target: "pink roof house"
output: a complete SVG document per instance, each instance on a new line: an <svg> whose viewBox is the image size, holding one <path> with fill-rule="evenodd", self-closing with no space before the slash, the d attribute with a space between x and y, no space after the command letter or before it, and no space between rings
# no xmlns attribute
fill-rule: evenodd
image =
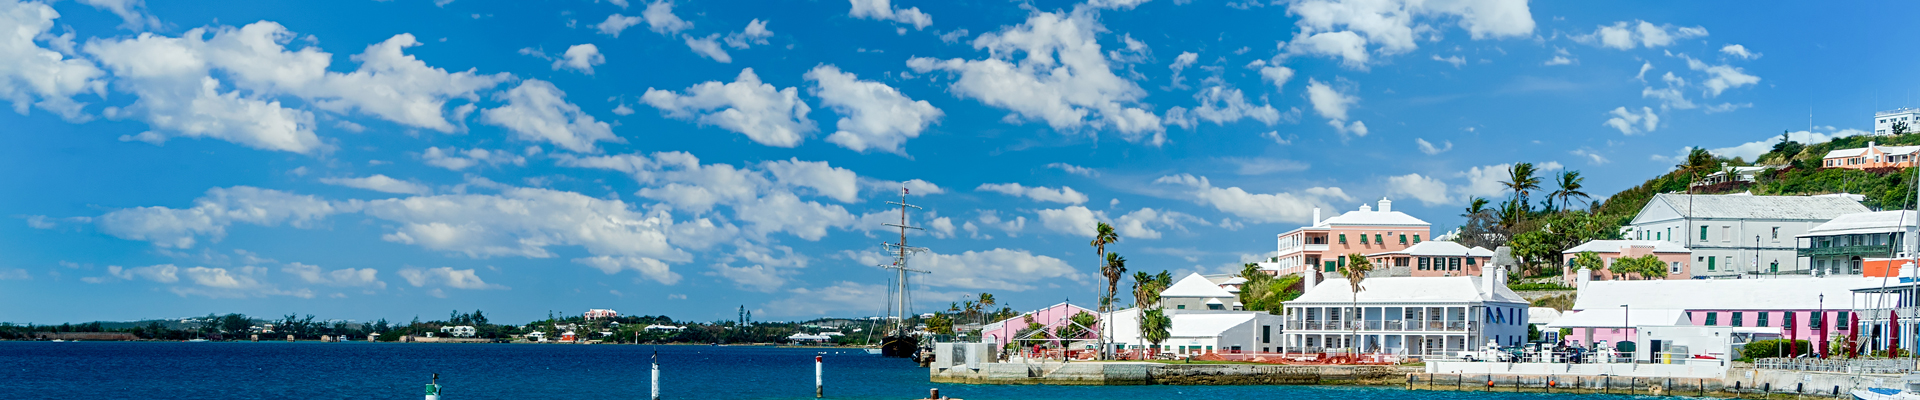
<svg viewBox="0 0 1920 400"><path fill-rule="evenodd" d="M1069 318L1082 312L1094 315L1099 315L1095 311L1063 302L1043 309L1028 312L1015 317L989 324L982 328L982 343L993 343L1002 347L1012 340L1016 334L1027 327L1026 316L1032 316L1033 322L1041 324L1050 330L1066 324Z"/></svg>

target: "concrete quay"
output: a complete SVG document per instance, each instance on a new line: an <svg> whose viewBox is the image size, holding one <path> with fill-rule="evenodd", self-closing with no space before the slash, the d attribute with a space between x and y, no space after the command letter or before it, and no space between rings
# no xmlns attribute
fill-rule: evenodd
<svg viewBox="0 0 1920 400"><path fill-rule="evenodd" d="M1358 385L1399 386L1401 378L1420 371L1419 367L1379 366L1309 366L1210 364L1172 364L1141 362L1048 362L1020 363L1006 362L929 368L930 381L936 383L990 384L1095 385Z"/></svg>
<svg viewBox="0 0 1920 400"><path fill-rule="evenodd" d="M1443 363L1428 364L1427 372L1406 375L1404 387L1411 390L1604 394L1733 398L1782 398L1815 397L1850 398L1849 391L1871 387L1893 388L1901 386L1901 376L1896 374L1867 374L1761 369L1746 365L1719 367L1719 371L1696 366L1648 364L1580 364L1576 365L1533 363Z"/></svg>

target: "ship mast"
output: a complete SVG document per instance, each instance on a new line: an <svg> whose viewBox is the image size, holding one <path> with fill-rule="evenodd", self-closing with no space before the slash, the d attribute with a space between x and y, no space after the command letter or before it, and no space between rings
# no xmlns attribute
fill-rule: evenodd
<svg viewBox="0 0 1920 400"><path fill-rule="evenodd" d="M909 269L908 264L908 258L911 254L926 251L925 247L909 247L906 238L908 229L923 230L922 228L907 225L907 208L920 209L922 208L905 202L910 190L904 187L900 191L901 201L886 203L900 206L900 222L896 224L885 224L899 229L899 238L897 243L882 242L882 247L897 256L891 265L884 265L880 267L896 270L897 275L896 279L897 285L895 301L899 313L895 333L902 336L907 334L907 319L909 315L907 309L909 301L907 293L908 287L908 272L923 273L930 273L929 271Z"/></svg>

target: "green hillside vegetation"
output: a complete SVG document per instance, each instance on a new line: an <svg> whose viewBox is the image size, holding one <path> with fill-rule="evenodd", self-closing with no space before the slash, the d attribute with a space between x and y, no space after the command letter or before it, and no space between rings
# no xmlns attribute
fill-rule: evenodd
<svg viewBox="0 0 1920 400"><path fill-rule="evenodd" d="M1760 165L1778 168L1757 175L1755 182L1731 182L1691 188L1693 194L1728 194L1749 191L1756 195L1810 195L1847 193L1863 195L1862 205L1875 210L1915 209L1914 169L1849 170L1821 168L1824 156L1832 150L1865 147L1870 142L1885 146L1920 145L1920 135L1902 133L1890 136L1862 136L1838 138L1828 142L1809 145L1783 139L1754 160L1718 157L1703 149L1693 149L1673 170L1600 200L1584 203L1575 200L1586 200L1579 171L1564 171L1544 183L1531 163L1516 163L1502 184L1508 187L1508 199L1501 200L1471 199L1458 240L1462 245L1492 248L1507 244L1526 266L1523 277L1541 277L1561 274L1561 251L1591 240L1620 239L1619 231L1658 193L1688 193L1690 184L1727 167Z"/></svg>

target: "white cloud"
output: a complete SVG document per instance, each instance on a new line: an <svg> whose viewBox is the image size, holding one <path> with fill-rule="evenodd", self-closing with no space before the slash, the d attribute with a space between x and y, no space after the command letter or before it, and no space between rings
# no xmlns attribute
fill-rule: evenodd
<svg viewBox="0 0 1920 400"><path fill-rule="evenodd" d="M980 234L981 226L999 230L1010 237L1018 237L1025 227L1027 220L1024 216L1016 216L1004 219L994 210L980 210L975 220L966 222L963 226L964 230L968 231L970 237L978 239L990 239L991 235Z"/></svg>
<svg viewBox="0 0 1920 400"><path fill-rule="evenodd" d="M732 253L719 258L709 274L721 277L734 282L736 286L742 289L764 292L772 292L789 282L789 276L797 274L799 269L806 268L810 261L808 257L794 252L792 248L784 246L761 246L742 241L737 243L737 249Z"/></svg>
<svg viewBox="0 0 1920 400"><path fill-rule="evenodd" d="M958 96L967 97L1014 112L1008 119L1040 120L1057 130L1094 129L1115 129L1130 141L1144 141L1156 145L1164 142L1164 128L1159 117L1137 103L1147 94L1137 84L1114 73L1096 38L1103 29L1090 11L1082 9L1069 14L1033 12L1023 24L980 35L972 43L975 48L990 51L990 57L981 60L913 58L906 63L916 72L947 71L959 75L949 88Z"/></svg>
<svg viewBox="0 0 1920 400"><path fill-rule="evenodd" d="M86 4L95 8L108 11L123 19L122 28L138 31L150 29L161 29L162 25L159 19L149 14L144 0L79 0L81 4Z"/></svg>
<svg viewBox="0 0 1920 400"><path fill-rule="evenodd" d="M555 71L563 68L576 70L589 75L594 73L593 66L604 64L606 59L598 50L596 45L589 43L569 47L563 56L553 62L552 67Z"/></svg>
<svg viewBox="0 0 1920 400"><path fill-rule="evenodd" d="M1328 119L1328 123L1344 135L1350 133L1360 136L1366 136L1368 131L1363 122L1355 121L1351 124L1346 123L1349 109L1360 100L1357 96L1347 94L1315 79L1310 79L1306 95L1316 113L1324 118Z"/></svg>
<svg viewBox="0 0 1920 400"><path fill-rule="evenodd" d="M203 236L216 241L225 236L225 228L237 222L266 226L274 226L284 223L297 227L309 227L322 218L343 211L332 203L315 197L244 186L208 189L206 195L196 200L193 208L140 207L115 210L93 219L102 231L123 239L147 241L164 248L190 248Z"/></svg>
<svg viewBox="0 0 1920 400"><path fill-rule="evenodd" d="M1458 176L1468 179L1467 185L1453 189L1454 192L1463 197L1501 198L1505 195L1507 188L1500 182L1509 178L1509 171L1513 164L1512 163L1473 167L1466 171L1459 173ZM1536 169L1540 171L1555 171L1565 168L1560 163L1548 161L1550 162L1536 163Z"/></svg>
<svg viewBox="0 0 1920 400"><path fill-rule="evenodd" d="M601 141L625 142L612 133L610 124L599 121L576 105L565 101L565 94L551 83L536 79L528 79L512 89L496 95L499 100L505 101L507 105L482 111L482 120L489 124L504 127L514 132L519 139L531 141L544 141L574 152L592 153L599 151L593 143Z"/></svg>
<svg viewBox="0 0 1920 400"><path fill-rule="evenodd" d="M1072 206L1061 209L1042 209L1036 211L1042 226L1054 231L1082 237L1094 237L1096 224L1105 219L1103 215L1097 215L1094 211L1082 206Z"/></svg>
<svg viewBox="0 0 1920 400"><path fill-rule="evenodd" d="M486 283L476 274L474 269L455 270L449 266L429 269L409 268L402 269L398 273L413 287L440 286L458 289L478 290L501 289L509 289L505 286Z"/></svg>
<svg viewBox="0 0 1920 400"><path fill-rule="evenodd" d="M970 35L970 32L966 29L963 28L944 33L939 36L942 41L949 44L956 43L961 39Z"/></svg>
<svg viewBox="0 0 1920 400"><path fill-rule="evenodd" d="M562 158L559 165L617 170L628 173L643 186L636 195L661 201L669 208L701 214L712 210L718 205L730 205L736 220L747 224L747 233L762 236L775 232L785 232L806 240L817 240L824 237L828 228L848 228L855 224L856 218L841 206L801 200L794 191L803 187L821 195L850 201L856 199L858 178L850 171L816 163L793 160L763 163L760 170L736 167L728 164L700 164L698 159L687 153L656 153L650 156L630 155L584 158Z"/></svg>
<svg viewBox="0 0 1920 400"><path fill-rule="evenodd" d="M0 38L0 97L11 102L15 112L26 116L31 105L53 113L69 121L79 122L89 119L82 110L86 103L74 101L71 97L88 91L104 97L106 88L105 72L84 58L70 58L55 50L42 47L34 41L51 35L50 31L59 15L51 6L36 2L17 2L9 0L0 2L0 26L10 27Z"/></svg>
<svg viewBox="0 0 1920 400"><path fill-rule="evenodd" d="M1428 206L1435 206L1449 204L1454 202L1449 196L1447 184L1436 178L1430 177L1415 173L1405 175L1388 177L1388 196L1400 196L1409 197L1419 201Z"/></svg>
<svg viewBox="0 0 1920 400"><path fill-rule="evenodd" d="M1196 125L1195 119L1208 121L1220 125L1238 121L1244 118L1251 118L1271 126L1281 121L1284 115L1270 105L1266 104L1255 106L1248 102L1241 90L1217 85L1213 85L1202 89L1193 96L1200 104L1190 111L1180 107L1175 107L1168 112L1167 120L1171 123L1190 129Z"/></svg>
<svg viewBox="0 0 1920 400"><path fill-rule="evenodd" d="M642 95L642 102L661 110L668 117L686 120L697 119L701 124L718 126L727 130L744 134L757 143L778 147L795 147L804 139L803 135L815 129L812 121L805 116L811 109L798 97L796 88L779 89L770 84L763 84L751 68L745 68L731 84L712 80L689 87L684 95L669 91L650 88Z"/></svg>
<svg viewBox="0 0 1920 400"><path fill-rule="evenodd" d="M1452 65L1457 68L1462 66L1467 62L1464 58L1458 55L1443 58L1438 55L1432 55L1433 60L1447 63Z"/></svg>
<svg viewBox="0 0 1920 400"><path fill-rule="evenodd" d="M850 17L868 19L892 21L898 23L913 25L917 31L931 25L931 17L916 7L901 9L892 7L890 0L850 0L852 8L849 13Z"/></svg>
<svg viewBox="0 0 1920 400"><path fill-rule="evenodd" d="M1750 60L1760 58L1763 54L1756 52L1752 52L1744 46L1739 44L1729 44L1721 47L1720 52L1727 55L1745 60Z"/></svg>
<svg viewBox="0 0 1920 400"><path fill-rule="evenodd" d="M267 268L249 266L234 269L199 267L186 268L179 271L191 285L177 285L169 288L173 293L183 296L195 295L212 298L240 298L274 296L273 295L312 298L314 293L310 289L284 290L261 280L267 272Z"/></svg>
<svg viewBox="0 0 1920 400"><path fill-rule="evenodd" d="M744 49L748 48L753 44L765 45L769 43L767 39L774 33L766 28L767 22L759 19L753 19L749 23L742 31L728 34L724 39L728 46L739 49Z"/></svg>
<svg viewBox="0 0 1920 400"><path fill-rule="evenodd" d="M388 193L422 195L430 194L431 189L424 185L415 182L398 180L382 174L377 174L372 176L357 178L322 178L321 182L328 184L364 189Z"/></svg>
<svg viewBox="0 0 1920 400"><path fill-rule="evenodd" d="M722 48L718 41L720 34L716 33L705 37L695 37L689 34L683 38L685 43L693 52L706 58L714 60L721 63L731 63L731 56Z"/></svg>
<svg viewBox="0 0 1920 400"><path fill-rule="evenodd" d="M1088 200L1087 196L1068 187L1063 186L1059 188L1035 187L1025 187L1018 183L1005 183L1003 184L983 184L975 189L979 191L987 191L1005 194L1010 196L1025 197L1037 201L1071 204L1081 204Z"/></svg>
<svg viewBox="0 0 1920 400"><path fill-rule="evenodd" d="M642 22L642 18L617 14L612 14L604 21L593 26L601 33L612 36L616 38L626 29L639 24Z"/></svg>
<svg viewBox="0 0 1920 400"><path fill-rule="evenodd" d="M1543 63L1542 65L1549 66L1564 65L1568 65L1573 64L1573 60L1565 56L1556 56L1551 59Z"/></svg>
<svg viewBox="0 0 1920 400"><path fill-rule="evenodd" d="M1443 141L1444 145L1442 146L1437 146L1421 138L1416 138L1416 143L1421 152L1430 155L1436 155L1451 150L1453 146L1449 141Z"/></svg>
<svg viewBox="0 0 1920 400"><path fill-rule="evenodd" d="M830 135L826 140L848 149L862 152L871 149L904 155L902 145L909 139L915 138L930 125L944 116L943 112L924 100L915 101L896 89L881 82L858 79L854 74L843 72L833 65L819 65L805 74L806 79L815 83L811 93L821 99L821 104L832 109L843 117L837 122L838 131Z"/></svg>
<svg viewBox="0 0 1920 400"><path fill-rule="evenodd" d="M1351 200L1349 196L1337 187L1312 187L1297 193L1250 193L1238 187L1221 188L1212 186L1207 178L1182 174L1165 176L1154 180L1156 184L1180 186L1191 189L1181 196L1197 203L1212 207L1220 211L1249 219L1255 222L1284 223L1310 222L1312 209L1316 207L1327 208L1327 200Z"/></svg>
<svg viewBox="0 0 1920 400"><path fill-rule="evenodd" d="M1186 68L1194 64L1197 60L1197 53L1188 52L1184 52L1177 56L1174 62L1168 66L1171 71L1171 87L1184 90L1187 86L1182 83L1184 79L1180 74ZM1133 41L1128 44L1139 43L1144 47L1144 43ZM1126 40L1132 40L1129 35Z"/></svg>
<svg viewBox="0 0 1920 400"><path fill-rule="evenodd" d="M327 271L317 266L304 264L295 262L282 267L282 271L296 276L306 283L336 286L386 288L386 283L378 279L378 271L372 268L347 268Z"/></svg>
<svg viewBox="0 0 1920 400"><path fill-rule="evenodd" d="M1275 65L1275 66L1260 67L1259 72L1263 81L1272 83L1276 92L1282 92L1285 84L1294 76L1295 71L1290 68Z"/></svg>
<svg viewBox="0 0 1920 400"><path fill-rule="evenodd" d="M1291 42L1282 44L1282 50L1288 54L1305 54L1331 56L1341 59L1348 68L1364 69L1370 60L1368 45L1378 46L1377 53L1384 55L1401 54L1417 48L1416 36L1426 34L1437 35L1429 24L1417 21L1421 17L1440 19L1457 19L1457 25L1467 30L1473 39L1522 37L1533 33L1534 25L1527 2L1514 0L1427 2L1415 1L1331 0L1303 0L1288 3L1288 13L1299 17L1295 24L1299 27Z"/></svg>
<svg viewBox="0 0 1920 400"><path fill-rule="evenodd" d="M1098 8L1119 9L1131 9L1141 4L1151 1L1152 0L1089 0L1085 5Z"/></svg>
<svg viewBox="0 0 1920 400"><path fill-rule="evenodd" d="M570 260L573 262L595 268L609 275L614 275L625 270L634 270L643 276L665 285L674 285L681 279L680 275L672 271L666 263L654 258L633 256L616 256L602 255L593 257L577 258Z"/></svg>
<svg viewBox="0 0 1920 400"><path fill-rule="evenodd" d="M838 281L828 286L816 288L796 288L788 290L789 296L764 303L756 312L760 315L801 316L824 315L832 313L865 313L872 312L874 299L885 299L888 294L888 286L879 284L867 284L845 281ZM922 310L928 304L952 301L957 301L971 293L927 291L916 291L913 296L916 303L921 303Z"/></svg>
<svg viewBox="0 0 1920 400"><path fill-rule="evenodd" d="M1593 33L1573 37L1576 41L1615 49L1628 50L1638 47L1653 48L1671 45L1674 41L1707 36L1708 32L1703 27L1676 27L1670 24L1656 25L1643 21L1637 20L1632 22L1619 21L1611 25L1601 25Z"/></svg>
<svg viewBox="0 0 1920 400"><path fill-rule="evenodd" d="M1645 82L1645 74L1654 68L1650 62L1643 62L1643 64L1640 68L1635 78L1635 79L1640 81Z"/></svg>
<svg viewBox="0 0 1920 400"><path fill-rule="evenodd" d="M1636 114L1625 107L1618 107L1610 112L1611 117L1602 125L1612 127L1627 135L1641 134L1650 132L1657 128L1659 123L1659 117L1649 107L1641 107L1641 113Z"/></svg>
<svg viewBox="0 0 1920 400"><path fill-rule="evenodd" d="M1773 145L1780 141L1781 135L1775 135L1768 138L1729 147L1708 149L1710 153L1722 157L1739 157L1749 161L1754 161L1761 155L1771 151ZM1864 135L1870 133L1862 130L1849 129L1826 133L1822 133L1803 130L1786 133L1787 137L1794 141L1807 145L1824 143L1836 138Z"/></svg>
<svg viewBox="0 0 1920 400"><path fill-rule="evenodd" d="M450 170L458 171L483 164L496 166L504 164L525 165L526 157L502 150L472 149L462 150L455 148L442 149L437 147L431 147L422 153L422 159L426 164Z"/></svg>
<svg viewBox="0 0 1920 400"><path fill-rule="evenodd" d="M651 2L642 14L651 31L662 34L671 34L692 28L693 24L680 18L672 12L673 2L669 0Z"/></svg>
<svg viewBox="0 0 1920 400"><path fill-rule="evenodd" d="M1726 65L1710 65L1682 54L1680 57L1687 61L1690 69L1705 72L1709 78L1701 84L1706 88L1707 97L1716 97L1726 90L1743 86L1753 85L1760 81L1759 77L1746 74L1742 69Z"/></svg>
<svg viewBox="0 0 1920 400"><path fill-rule="evenodd" d="M30 273L23 269L13 268L15 269L0 269L0 280L31 280L32 278Z"/></svg>
<svg viewBox="0 0 1920 400"><path fill-rule="evenodd" d="M819 195L850 203L856 201L859 191L858 176L851 170L831 166L826 162L817 162L799 161L796 157L783 161L777 160L763 163L762 167L773 175L779 182L797 187L804 187L812 189ZM930 190L938 191L937 186ZM930 189L922 187L923 192Z"/></svg>
<svg viewBox="0 0 1920 400"><path fill-rule="evenodd" d="M512 256L535 258L557 257L549 248L553 246L582 246L590 254L645 257L680 262L691 260L689 254L669 244L668 230L674 222L665 211L638 211L623 201L594 198L577 193L531 188L507 188L498 195L459 194L376 200L365 203L365 214L399 224L381 238L390 242L415 245L432 250L460 253L477 258Z"/></svg>
<svg viewBox="0 0 1920 400"><path fill-rule="evenodd" d="M1592 165L1602 165L1611 161L1594 150L1584 149L1575 149L1569 153L1587 159Z"/></svg>
<svg viewBox="0 0 1920 400"><path fill-rule="evenodd" d="M1091 276L1082 274L1065 261L1044 255L1035 255L1024 250L997 248L985 251L968 251L957 254L944 254L931 252L915 257L913 267L922 268L931 272L931 278L919 281L927 286L982 290L1001 290L1019 292L1041 288L1033 283L1062 279L1078 282L1088 282ZM890 262L891 258L885 254L873 252L859 253L847 252L847 256L864 265L875 265Z"/></svg>
<svg viewBox="0 0 1920 400"><path fill-rule="evenodd" d="M1056 162L1046 165L1047 168L1059 169L1068 173L1078 175L1089 177L1098 177L1098 172L1091 168L1083 167L1070 164Z"/></svg>
<svg viewBox="0 0 1920 400"><path fill-rule="evenodd" d="M1235 166L1235 174L1250 176L1266 175L1278 172L1296 172L1306 170L1310 168L1309 164L1293 160L1259 157L1225 157L1221 159Z"/></svg>

